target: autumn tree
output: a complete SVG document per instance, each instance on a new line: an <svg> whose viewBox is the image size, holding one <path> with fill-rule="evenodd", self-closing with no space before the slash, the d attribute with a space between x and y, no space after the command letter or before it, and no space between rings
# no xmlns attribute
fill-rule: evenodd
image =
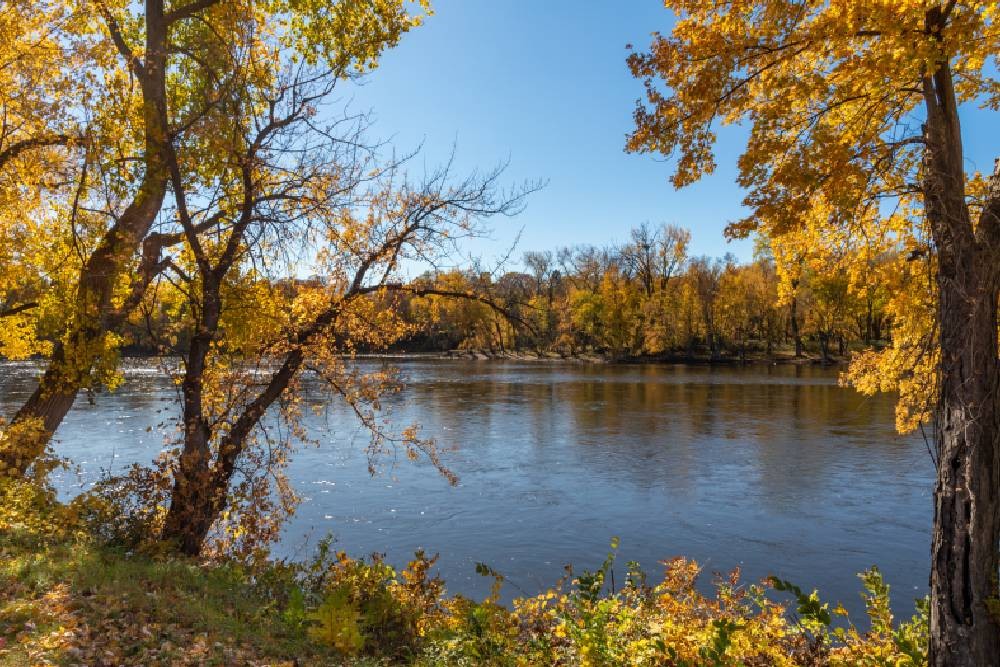
<svg viewBox="0 0 1000 667"><path fill-rule="evenodd" d="M745 265L731 263L726 267L720 279L719 294L715 304L716 318L723 336L733 341L741 361L746 361L748 348L752 341L763 341L767 354L771 354L780 329L780 313L777 304L777 280L771 263L761 259Z"/></svg>
<svg viewBox="0 0 1000 667"><path fill-rule="evenodd" d="M555 310L555 302L561 287L561 274L556 265L552 251L529 251L524 254L524 263L534 281L534 294L524 301L529 301L533 311L533 319L536 323L537 337L541 347L548 347L554 340L557 321L557 314Z"/></svg>
<svg viewBox="0 0 1000 667"><path fill-rule="evenodd" d="M52 311L57 299L50 293L75 263L67 227L58 220L71 215L69 198L77 175L74 167L81 143L79 124L61 103L63 98L78 93L83 77L61 63L77 67L90 59L85 41L68 35L63 26L74 21L72 9L60 3L26 2L6 2L0 9L0 192L0 322L0 354L9 359L47 353L49 346L39 338L40 322Z"/></svg>
<svg viewBox="0 0 1000 667"><path fill-rule="evenodd" d="M653 296L654 290L665 290L669 282L683 263L690 236L689 231L673 225L662 225L654 229L646 222L630 231L630 240L620 251L621 260L640 282L647 297Z"/></svg>
<svg viewBox="0 0 1000 667"><path fill-rule="evenodd" d="M688 279L698 299L700 306L701 321L704 328L704 338L713 360L717 358L720 351L719 347L720 343L717 322L717 300L720 295L721 279L728 266L732 263L731 259L719 260L703 256L692 259L689 263Z"/></svg>
<svg viewBox="0 0 1000 667"><path fill-rule="evenodd" d="M244 43L224 42L223 71L241 72L242 79L196 122L212 130L173 141L166 151L173 209L183 240L160 278L177 284L187 303L176 326L187 347L170 349L183 360L176 377L180 388L182 438L174 459L160 465L170 476L169 507L160 530L161 539L192 555L200 553L214 526L223 540L240 536L246 549L275 537L282 516L295 501L281 474L292 439L308 437L299 426L301 375L308 370L337 397L345 399L372 434L372 453L395 441L376 417L380 395L398 388L390 373L360 373L348 359L361 345L383 349L408 331L386 298L388 292L476 299L471 293L403 284L398 275L404 262L434 263L440 254L471 233L482 217L518 211L524 191L504 195L497 186L500 170L454 182L447 167L414 186L403 175L399 161L382 161L364 136L364 119L333 115L326 104L344 73L327 62L301 63L291 60L278 72L256 70L255 63L280 58L281 45L261 42L250 32ZM397 437L413 455L422 450L439 466L434 450L411 429ZM287 437L273 437L265 424L273 406L286 428ZM297 278L297 265L311 258L315 274L308 279Z"/></svg>
<svg viewBox="0 0 1000 667"><path fill-rule="evenodd" d="M260 178L244 174L237 189L242 204L233 221L217 223L228 230L221 245L209 245L194 233L198 222L185 223L191 254L191 344L185 354L181 378L184 439L177 459L169 508L161 536L187 554L199 554L210 531L225 510L229 521L259 522L262 514L273 520L266 478L277 475L290 442L269 436L263 421L273 405L294 436L306 438L299 425L302 374L307 371L336 398L347 402L372 435L371 456L398 443L414 458L421 452L448 475L429 441L419 438L415 426L394 435L377 415L382 395L399 390L393 374L383 371L364 373L354 366L350 356L362 345L383 349L410 331L387 299L391 293L421 298L445 298L484 306L506 316L506 311L487 296L470 291L407 283L398 278L404 262L429 261L454 250L456 241L476 232L485 217L518 212L527 189L505 192L498 187L499 171L454 181L447 167L414 184L404 180L396 165L376 169L378 177L368 183L372 165L342 160L335 143L328 147L327 160L317 158L320 146L313 144L298 166L267 164L270 140L248 137L243 143L263 152L242 164L256 163ZM272 279L256 289L254 275L281 246L311 238L317 240L318 277L301 286L287 303L268 294ZM233 487L235 474L263 464L266 474ZM271 127L292 128L308 114L287 123L261 118L259 133ZM307 97L291 95L292 109L276 118L294 118ZM266 511L247 507L264 502Z"/></svg>
<svg viewBox="0 0 1000 667"><path fill-rule="evenodd" d="M229 97L228 92L252 79L260 81L277 78L287 62L323 63L332 78L344 77L375 67L379 54L422 20L406 0L380 0L369 3L340 2L316 4L286 0L264 3L216 0L122 2L98 0L92 3L14 3L66 14L65 20L45 22L42 29L14 37L27 44L55 26L61 31L50 41L61 46L80 41L89 57L85 67L51 49L39 70L82 79L82 85L64 91L51 102L77 124L96 114L85 128L75 127L73 132L85 135L87 148L73 210L88 211L93 243L80 247L80 260L63 325L38 388L16 414L0 445L0 460L8 473L22 474L41 453L82 387L107 381L105 370L112 366L122 327L155 277L166 268L168 252L185 238L177 220L160 217L171 185L170 155L183 141L208 141L219 128L206 121ZM250 45L270 55L249 62L240 57ZM48 130L35 136L34 144L54 138ZM103 174L86 178L87 166Z"/></svg>
<svg viewBox="0 0 1000 667"><path fill-rule="evenodd" d="M500 193L499 170L454 181L447 167L415 185L403 177L399 160L379 158L364 134L364 119L338 113L327 105L339 81L372 68L381 52L419 21L401 2L341 3L322 7L270 4L261 12L256 4L196 2L158 17L148 3L144 17L147 34L178 21L179 51L170 120L156 126L170 130L153 158L167 190L156 205L166 220L142 242L138 285L129 286L142 315L164 307L173 311L162 351L177 354L182 363L174 372L180 391L180 439L177 449L160 460L154 489L169 489L159 537L188 554L199 554L213 527L241 536L246 549L272 537L295 499L280 473L288 454L289 437L271 438L265 423L273 405L293 437L306 437L298 426L300 378L307 370L350 405L372 435L374 452L389 438L375 415L381 395L397 386L387 373L359 374L345 358L362 345L385 346L406 330L383 300L387 292L474 297L432 287L419 290L398 280L402 262L428 262L472 231L480 218L518 210L524 191ZM412 454L422 449L436 462L432 449L410 429L399 437ZM308 260L314 264L316 277L300 280L297 267ZM114 39L123 55L130 51L124 33ZM169 304L157 303L166 282ZM107 13L109 26L124 24ZM115 304L126 315L133 309Z"/></svg>
<svg viewBox="0 0 1000 667"><path fill-rule="evenodd" d="M935 665L985 665L1000 662L1000 633L989 609L996 597L1000 530L1000 374L997 341L1000 246L1000 162L991 182L966 174L959 104L972 102L994 110L1000 105L1000 83L994 77L1000 40L996 3L927 0L809 3L792 0L749 0L733 2L666 1L665 5L679 15L670 35L655 35L650 52L629 56L631 72L646 83L646 99L638 105L628 149L677 155L673 184L684 187L714 169L715 127L720 123L744 123L750 132L746 150L739 159L740 177L752 215L730 226L729 233L738 237L759 230L780 246L782 235L811 218L822 221L821 229L850 233L854 222L873 216L918 240L927 228L928 247L910 246L908 255L931 262L936 304L933 424L938 473L934 496L934 534L932 547L930 664ZM898 368L883 372L900 377Z"/></svg>

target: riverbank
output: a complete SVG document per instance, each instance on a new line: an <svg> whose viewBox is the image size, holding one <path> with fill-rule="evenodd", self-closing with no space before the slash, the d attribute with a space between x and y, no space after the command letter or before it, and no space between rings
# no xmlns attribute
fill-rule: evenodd
<svg viewBox="0 0 1000 667"><path fill-rule="evenodd" d="M0 496L0 661L6 665L348 665L352 666L399 665L684 665L765 664L835 666L866 664L921 665L925 663L926 615L896 625L889 610L888 589L876 569L862 575L871 631L861 632L838 610L785 582L746 586L736 573L718 580L713 595L703 595L695 585L701 569L691 561L673 559L655 586L633 563L622 569L615 561L616 542L599 570L568 575L562 584L537 596L519 599L510 608L497 602L505 579L486 564L477 564L477 573L494 581L493 592L481 602L446 594L444 582L432 573L435 560L418 553L405 570L398 573L379 559L362 561L321 548L314 561L302 567L268 560L249 566L229 561L207 563L173 556L153 542L129 550L98 540L86 504L61 505L43 488L4 481ZM778 595L798 608L794 618L774 599Z"/></svg>
<svg viewBox="0 0 1000 667"><path fill-rule="evenodd" d="M608 352L589 350L572 352L534 349L457 348L448 350L403 346L377 351L360 348L355 356L361 358L496 360L567 362L591 364L623 364L728 365L817 365L833 367L846 365L850 360L851 354L861 348L845 350L845 354L828 354L826 359L813 343L797 355L792 345L774 346L770 352L752 345L741 354L738 350L722 349L713 354L706 348L697 348L693 350L674 350L657 354L616 354ZM136 346L127 346L122 349L122 357L136 359L156 359L161 357L152 349Z"/></svg>
<svg viewBox="0 0 1000 667"><path fill-rule="evenodd" d="M634 355L618 356L599 353L587 353L563 354L552 352L525 350L508 351L504 350L462 349L439 353L415 354L399 353L399 357L434 358L476 360L557 361L596 364L625 364L638 365L649 364L704 365L820 365L833 367L846 365L849 361L848 357L833 356L826 360L819 356L807 354L796 356L794 352L784 353L749 353L741 357L730 353L724 353L713 356L709 354L668 353L655 355Z"/></svg>

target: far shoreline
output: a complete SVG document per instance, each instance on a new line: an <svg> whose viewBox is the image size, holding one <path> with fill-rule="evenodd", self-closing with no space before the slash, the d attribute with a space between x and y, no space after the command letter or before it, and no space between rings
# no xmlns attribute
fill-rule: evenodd
<svg viewBox="0 0 1000 667"><path fill-rule="evenodd" d="M433 360L448 361L509 361L547 363L563 363L585 365L610 365L629 366L662 365L691 366L799 366L846 367L850 358L837 356L825 361L820 356L808 354L797 357L793 354L749 354L741 358L737 355L724 354L713 357L707 354L694 354L676 353L657 355L635 355L618 357L597 353L562 354L551 352L523 351L494 351L475 349L457 349L441 352L388 351L384 352L361 352L341 357L360 359ZM173 359L175 355L161 355L141 351L125 350L121 356L122 361L136 362ZM25 359L7 359L0 356L0 363L10 363L27 362L41 366L45 366L46 358L36 356Z"/></svg>
<svg viewBox="0 0 1000 667"><path fill-rule="evenodd" d="M691 366L790 365L824 366L831 367L846 366L850 359L843 357L833 357L825 362L820 356L804 355L797 357L793 354L766 354L756 353L743 356L728 354L721 355L674 353L655 355L633 355L617 357L596 353L585 353L566 355L550 352L524 351L493 351L472 349L468 350L454 350L438 353L407 353L380 355L356 355L359 359L366 356L370 358L392 356L403 358L423 358L461 360L499 361L564 362L582 364L631 365L687 365Z"/></svg>

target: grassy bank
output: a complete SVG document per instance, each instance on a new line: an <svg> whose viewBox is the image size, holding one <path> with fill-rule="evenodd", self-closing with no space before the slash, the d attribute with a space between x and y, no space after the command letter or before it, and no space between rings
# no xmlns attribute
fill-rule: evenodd
<svg viewBox="0 0 1000 667"><path fill-rule="evenodd" d="M284 621L270 596L239 565L222 563L210 566L192 561L149 553L133 553L92 538L78 508L56 504L47 492L29 487L7 488L0 495L4 505L0 513L0 664L7 665L263 665L292 664L297 657L309 664L336 664L340 657L330 648L309 640L306 635Z"/></svg>
<svg viewBox="0 0 1000 667"><path fill-rule="evenodd" d="M133 551L95 540L84 506L55 504L49 493L31 486L6 484L0 491L0 665L390 665L918 665L924 662L926 618L895 625L889 610L888 589L874 569L862 577L870 619L867 633L857 630L843 612L784 582L745 585L735 573L717 581L714 595L702 595L695 585L700 568L680 558L665 564L660 582L652 585L636 564L615 565L613 550L599 570L572 574L553 589L507 606L498 603L502 576L481 563L476 571L494 580L494 594L482 602L446 594L444 582L432 574L434 559L420 554L400 573L378 559L356 560L322 546L311 564L264 562L251 567L233 562L206 563L175 557L150 544ZM790 608L771 600L782 597Z"/></svg>

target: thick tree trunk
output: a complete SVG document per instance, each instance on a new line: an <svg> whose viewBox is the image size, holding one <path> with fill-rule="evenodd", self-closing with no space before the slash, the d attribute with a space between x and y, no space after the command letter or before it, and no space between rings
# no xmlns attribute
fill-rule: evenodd
<svg viewBox="0 0 1000 667"><path fill-rule="evenodd" d="M212 454L210 445L211 431L203 416L202 401L202 386L204 379L205 358L210 342L206 337L196 335L192 342L192 352L197 358L189 358L182 389L184 408L184 445L175 472L170 504L161 537L164 541L173 542L181 553L194 556L198 554L216 516L222 499L225 495L228 485L220 489L212 469Z"/></svg>
<svg viewBox="0 0 1000 667"><path fill-rule="evenodd" d="M9 474L22 475L42 453L73 404L80 389L86 385L95 361L102 352L104 334L121 328L128 313L114 307L113 300L115 286L128 267L161 206L165 192L165 178L150 174L137 198L102 241L83 267L79 281L76 305L65 339L57 344L48 365L35 390L12 419L13 436L3 442L0 448L0 468ZM28 429L19 433L15 427L20 425Z"/></svg>
<svg viewBox="0 0 1000 667"><path fill-rule="evenodd" d="M941 285L940 327L942 351L940 396L936 415L935 436L939 460L934 500L935 505L931 584L931 665L1000 665L1000 632L987 605L997 601L998 541L1000 534L1000 415L998 408L1000 380L997 358L997 289L981 289L977 273L971 266L966 280L948 281Z"/></svg>
<svg viewBox="0 0 1000 667"><path fill-rule="evenodd" d="M964 162L956 98L948 62L941 62L937 71L923 78L926 114L923 194L925 209L935 242L939 306L938 323L940 348L939 389L934 428L938 459L932 551L929 664L933 667L968 667L1000 664L1000 628L989 606L997 604L1000 532L1000 367L997 336L998 278L1000 258L1000 167L993 175L991 198L974 229L966 200ZM938 6L927 12L928 33L940 35L946 17Z"/></svg>
<svg viewBox="0 0 1000 667"><path fill-rule="evenodd" d="M227 489L218 489L209 461L196 454L187 453L182 456L175 474L175 481L171 496L171 502L161 535L162 540L173 544L180 553L191 556L198 555L207 536L221 509L222 501Z"/></svg>
<svg viewBox="0 0 1000 667"><path fill-rule="evenodd" d="M228 478L223 485L213 472L211 446L212 430L205 416L203 397L207 359L218 330L221 308L219 272L212 268L197 245L193 244L202 276L201 310L196 330L192 336L189 350L185 360L185 373L182 384L182 396L184 431L184 445L175 471L171 502L161 536L164 541L173 542L183 554L197 555L220 509L228 488Z"/></svg>

